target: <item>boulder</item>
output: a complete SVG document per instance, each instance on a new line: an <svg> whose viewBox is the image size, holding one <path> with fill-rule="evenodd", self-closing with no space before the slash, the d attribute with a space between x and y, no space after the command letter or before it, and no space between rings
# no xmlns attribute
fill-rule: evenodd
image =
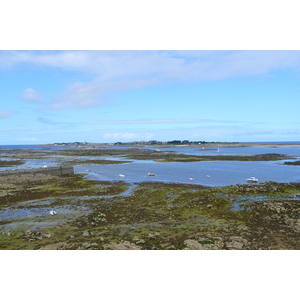
<svg viewBox="0 0 300 300"><path fill-rule="evenodd" d="M83 242L79 248L78 246L78 250L84 250L92 248L98 245L97 243L90 243L84 242L84 244Z"/></svg>
<svg viewBox="0 0 300 300"><path fill-rule="evenodd" d="M205 250L205 249L202 244L201 244L198 242L194 240L188 239L189 240L185 240L184 243L187 247L186 246L185 250Z"/></svg>
<svg viewBox="0 0 300 300"><path fill-rule="evenodd" d="M107 244L105 244L103 245L103 249L106 250L140 250L143 248L135 244L130 243L129 241L124 241L126 242L118 243L111 242Z"/></svg>
<svg viewBox="0 0 300 300"><path fill-rule="evenodd" d="M249 242L245 239L239 236L231 236L227 242L225 243L225 247L229 250L240 250L244 249L244 247L249 245Z"/></svg>
<svg viewBox="0 0 300 300"><path fill-rule="evenodd" d="M65 243L67 242L59 242L61 243L54 244L50 244L40 248L39 250L67 250L71 248L73 246L70 244Z"/></svg>

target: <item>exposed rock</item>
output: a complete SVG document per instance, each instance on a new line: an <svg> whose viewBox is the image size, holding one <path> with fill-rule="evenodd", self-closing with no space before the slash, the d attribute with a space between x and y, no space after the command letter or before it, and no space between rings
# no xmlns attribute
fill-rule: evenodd
<svg viewBox="0 0 300 300"><path fill-rule="evenodd" d="M140 250L143 248L135 244L130 243L129 241L126 241L122 243L115 243L113 242L106 244L103 245L103 249L106 250Z"/></svg>
<svg viewBox="0 0 300 300"><path fill-rule="evenodd" d="M23 237L29 241L40 240L47 238L49 238L53 237L53 234L49 233L44 233L27 230L27 231L24 232Z"/></svg>
<svg viewBox="0 0 300 300"><path fill-rule="evenodd" d="M155 238L157 236L155 234L149 233L148 236L148 238Z"/></svg>
<svg viewBox="0 0 300 300"><path fill-rule="evenodd" d="M205 250L205 249L202 244L201 244L198 242L194 240L188 239L189 240L185 240L184 243L187 247L186 246L185 250Z"/></svg>
<svg viewBox="0 0 300 300"><path fill-rule="evenodd" d="M190 239L184 241L184 243L187 247L186 246L185 250L219 250L223 248L224 244L222 238L203 237L199 237L201 238L198 238L198 241Z"/></svg>
<svg viewBox="0 0 300 300"><path fill-rule="evenodd" d="M238 227L237 225L237 230L242 231L248 231L249 229L250 228L244 225L239 225Z"/></svg>
<svg viewBox="0 0 300 300"><path fill-rule="evenodd" d="M87 237L90 235L89 231L83 231L82 234L82 236Z"/></svg>
<svg viewBox="0 0 300 300"><path fill-rule="evenodd" d="M82 245L78 247L78 250L84 250L89 249L98 245L97 243L89 243L85 242L81 244Z"/></svg>
<svg viewBox="0 0 300 300"><path fill-rule="evenodd" d="M50 238L54 235L53 234L49 233L44 233L46 234L42 234L42 238Z"/></svg>
<svg viewBox="0 0 300 300"><path fill-rule="evenodd" d="M295 219L285 218L285 223L291 227L294 231L299 232L300 232L300 221L299 219Z"/></svg>
<svg viewBox="0 0 300 300"><path fill-rule="evenodd" d="M71 248L73 246L70 244L65 243L67 242L59 242L61 243L54 244L50 244L40 248L39 250L67 250Z"/></svg>
<svg viewBox="0 0 300 300"><path fill-rule="evenodd" d="M231 236L227 242L225 243L225 247L229 250L241 250L245 247L249 245L249 242L245 239L239 236Z"/></svg>
<svg viewBox="0 0 300 300"><path fill-rule="evenodd" d="M134 236L132 240L137 244L141 244L145 243L145 240L140 238L136 236Z"/></svg>
<svg viewBox="0 0 300 300"><path fill-rule="evenodd" d="M7 237L15 235L15 233L9 230L5 231L4 230L1 234L4 236L9 236Z"/></svg>
<svg viewBox="0 0 300 300"><path fill-rule="evenodd" d="M235 190L238 192L244 192L248 193L249 192L253 193L272 192L279 192L283 190L283 187L279 186L276 182L263 182L265 183L255 184L246 184L240 185L242 184L238 184L235 186Z"/></svg>

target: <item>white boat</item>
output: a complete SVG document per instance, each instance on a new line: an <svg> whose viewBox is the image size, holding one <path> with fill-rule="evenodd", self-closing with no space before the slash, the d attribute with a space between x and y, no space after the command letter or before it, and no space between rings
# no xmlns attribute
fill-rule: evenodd
<svg viewBox="0 0 300 300"><path fill-rule="evenodd" d="M121 174L119 174L119 177L125 177L125 175Z"/></svg>
<svg viewBox="0 0 300 300"><path fill-rule="evenodd" d="M258 179L254 177L251 177L246 180L249 182L258 182Z"/></svg>
<svg viewBox="0 0 300 300"><path fill-rule="evenodd" d="M194 181L194 178L188 178L192 181Z"/></svg>
<svg viewBox="0 0 300 300"><path fill-rule="evenodd" d="M147 175L150 176L155 176L155 173L151 173L149 171Z"/></svg>

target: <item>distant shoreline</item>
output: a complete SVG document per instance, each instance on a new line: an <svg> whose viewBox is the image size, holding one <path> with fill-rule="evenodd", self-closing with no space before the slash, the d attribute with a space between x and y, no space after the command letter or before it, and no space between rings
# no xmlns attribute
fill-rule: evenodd
<svg viewBox="0 0 300 300"><path fill-rule="evenodd" d="M86 148L103 146L102 147L112 146L125 147L134 147L157 148L187 147L202 148L229 148L252 147L273 148L296 147L300 147L300 143L290 142L292 143L286 142L271 143L267 142L251 142L249 143L220 143L186 144L182 145L170 144L154 144L132 143L114 144L116 143L89 143L85 145L77 145L72 143L64 145L49 144L45 144L35 145L36 146L42 146L61 147L70 146Z"/></svg>

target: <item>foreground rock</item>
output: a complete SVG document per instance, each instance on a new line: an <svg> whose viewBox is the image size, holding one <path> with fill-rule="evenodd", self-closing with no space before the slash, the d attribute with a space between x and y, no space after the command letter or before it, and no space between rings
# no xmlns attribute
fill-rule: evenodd
<svg viewBox="0 0 300 300"><path fill-rule="evenodd" d="M68 250L72 248L72 245L70 244L65 243L67 242L59 242L61 243L54 244L50 244L46 246L40 248L39 250Z"/></svg>
<svg viewBox="0 0 300 300"><path fill-rule="evenodd" d="M135 244L133 244L127 241L126 241L122 243L115 243L113 242L106 244L103 245L103 249L106 250L140 250L143 248Z"/></svg>

